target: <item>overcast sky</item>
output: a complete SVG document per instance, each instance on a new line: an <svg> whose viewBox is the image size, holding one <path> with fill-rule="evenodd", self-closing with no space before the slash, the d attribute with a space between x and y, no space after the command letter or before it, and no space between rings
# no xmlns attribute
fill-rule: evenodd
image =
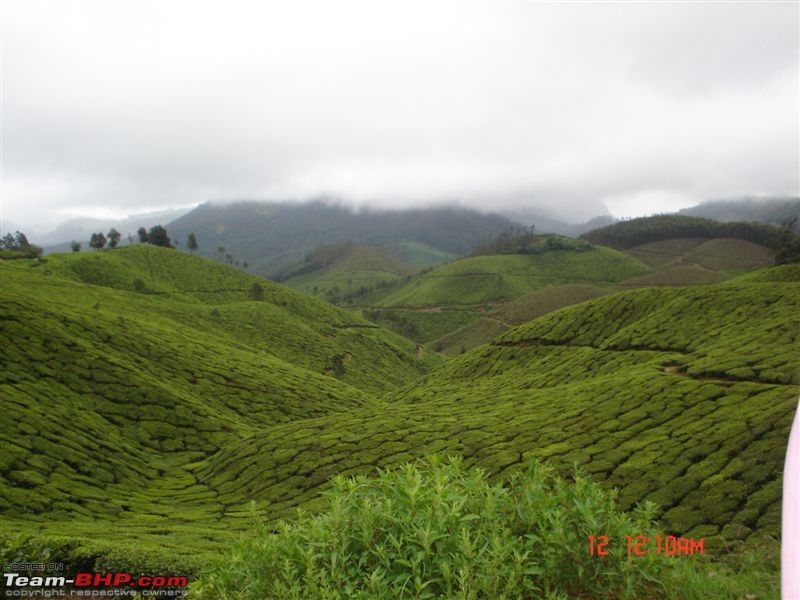
<svg viewBox="0 0 800 600"><path fill-rule="evenodd" d="M2 7L2 219L37 231L73 215L118 216L216 199L248 198L285 199L326 194L372 206L406 206L438 201L457 201L490 209L548 204L575 221L608 210L618 217L682 208L708 198L747 194L800 194L799 54L800 3L794 2L573 2L261 2L5 0Z"/></svg>

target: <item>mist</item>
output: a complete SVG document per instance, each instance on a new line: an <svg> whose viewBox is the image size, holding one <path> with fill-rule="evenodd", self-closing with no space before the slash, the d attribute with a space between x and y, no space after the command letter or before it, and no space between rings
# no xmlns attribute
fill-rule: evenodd
<svg viewBox="0 0 800 600"><path fill-rule="evenodd" d="M2 221L41 231L73 216L108 218L229 199L301 200L325 195L358 206L397 208L452 202L485 210L543 210L574 222L609 212L618 217L677 210L711 197L800 194L798 3L326 3L170 2L107 3L91 1L61 2L5 2L2 16L3 142Z"/></svg>

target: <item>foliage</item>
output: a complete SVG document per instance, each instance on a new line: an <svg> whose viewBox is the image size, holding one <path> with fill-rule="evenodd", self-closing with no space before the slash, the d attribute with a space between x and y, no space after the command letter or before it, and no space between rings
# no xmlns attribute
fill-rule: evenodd
<svg viewBox="0 0 800 600"><path fill-rule="evenodd" d="M642 244L663 240L678 238L737 238L757 243L775 249L781 245L783 237L780 230L775 226L752 222L720 222L705 218L674 215L658 215L623 221L585 233L580 237L594 244L600 244L619 249L627 249Z"/></svg>
<svg viewBox="0 0 800 600"><path fill-rule="evenodd" d="M38 246L31 244L24 233L17 231L13 235L8 233L0 239L0 256L6 259L25 258L39 258L42 254L42 248Z"/></svg>
<svg viewBox="0 0 800 600"><path fill-rule="evenodd" d="M74 252L80 252L81 248L81 243L73 240L70 244L71 251Z"/></svg>
<svg viewBox="0 0 800 600"><path fill-rule="evenodd" d="M195 233L191 232L187 238L187 243L186 245L192 254L198 250L198 244L197 239Z"/></svg>
<svg viewBox="0 0 800 600"><path fill-rule="evenodd" d="M116 248L121 238L121 234L119 231L112 227L109 231L107 235L108 244L111 249Z"/></svg>
<svg viewBox="0 0 800 600"><path fill-rule="evenodd" d="M300 515L295 521L274 527L263 524L236 545L234 552L192 586L191 593L198 598L230 599L291 598L361 599L430 598L610 598L629 599L648 598L703 599L725 593L725 597L745 597L748 592L764 592L764 583L774 583L762 566L745 553L748 562L735 575L726 564L703 561L702 557L640 556L628 556L627 537L665 535L654 519L655 505L646 502L627 514L617 509L613 494L605 491L578 469L568 480L557 477L547 465L531 461L504 485L490 483L482 469L466 469L459 457L434 457L378 472L374 478L334 476L322 513L316 516ZM608 556L590 555L588 535L609 537Z"/></svg>
<svg viewBox="0 0 800 600"><path fill-rule="evenodd" d="M264 291L262 286L257 282L252 284L250 291L250 299L257 301L262 300L264 296Z"/></svg>
<svg viewBox="0 0 800 600"><path fill-rule="evenodd" d="M782 231L784 239L775 256L775 264L778 265L796 263L800 263L800 217L796 216L792 216L784 220L782 227Z"/></svg>
<svg viewBox="0 0 800 600"><path fill-rule="evenodd" d="M472 252L472 256L499 254L539 254L559 250L568 250L580 252L589 250L592 246L588 242L557 235L535 235L533 226L526 228L512 226L502 232L495 238L479 246Z"/></svg>
<svg viewBox="0 0 800 600"><path fill-rule="evenodd" d="M90 247L98 250L103 248L106 246L107 240L105 236L102 232L97 233L93 233L90 240Z"/></svg>
<svg viewBox="0 0 800 600"><path fill-rule="evenodd" d="M173 248L166 230L162 225L156 225L149 230L147 234L147 242L154 245L169 248Z"/></svg>

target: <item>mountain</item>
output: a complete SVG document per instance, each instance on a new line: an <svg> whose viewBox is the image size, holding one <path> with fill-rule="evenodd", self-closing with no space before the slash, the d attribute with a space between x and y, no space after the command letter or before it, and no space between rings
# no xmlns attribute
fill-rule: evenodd
<svg viewBox="0 0 800 600"><path fill-rule="evenodd" d="M356 211L340 205L322 201L304 203L274 203L240 202L221 204L205 203L168 225L168 230L171 237L183 246L190 232L196 234L201 256L212 257L228 254L241 264L247 263L251 272L274 278L303 261L308 253L320 246L350 241L357 244L379 246L393 252L405 261L420 267L440 263L449 256L467 253L476 245L492 237L512 224L507 218L458 207L443 207L400 211L366 210Z"/></svg>
<svg viewBox="0 0 800 600"><path fill-rule="evenodd" d="M615 219L612 215L608 214L596 216L584 222L574 223L559 218L555 214L549 213L540 208L529 208L503 211L503 215L514 221L529 227L534 226L537 233L549 233L572 237L577 237L583 233L613 223Z"/></svg>
<svg viewBox="0 0 800 600"><path fill-rule="evenodd" d="M733 199L713 200L707 201L695 206L678 211L679 215L702 217L725 222L738 221L754 221L777 226L781 226L787 218L800 217L800 197L788 197L767 198L745 197Z"/></svg>

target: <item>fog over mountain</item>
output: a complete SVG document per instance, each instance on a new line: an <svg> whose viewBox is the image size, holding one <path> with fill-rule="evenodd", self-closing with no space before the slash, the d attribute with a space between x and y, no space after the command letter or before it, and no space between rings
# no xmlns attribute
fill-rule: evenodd
<svg viewBox="0 0 800 600"><path fill-rule="evenodd" d="M278 200L333 196L355 205L396 208L455 202L489 211L544 211L576 224L603 213L621 217L682 209L710 197L799 194L798 3L758 3L342 2L257 3L245 2L136 2L12 0L2 6L3 140L2 220L41 232L73 217L111 218L214 201L247 198Z"/></svg>

